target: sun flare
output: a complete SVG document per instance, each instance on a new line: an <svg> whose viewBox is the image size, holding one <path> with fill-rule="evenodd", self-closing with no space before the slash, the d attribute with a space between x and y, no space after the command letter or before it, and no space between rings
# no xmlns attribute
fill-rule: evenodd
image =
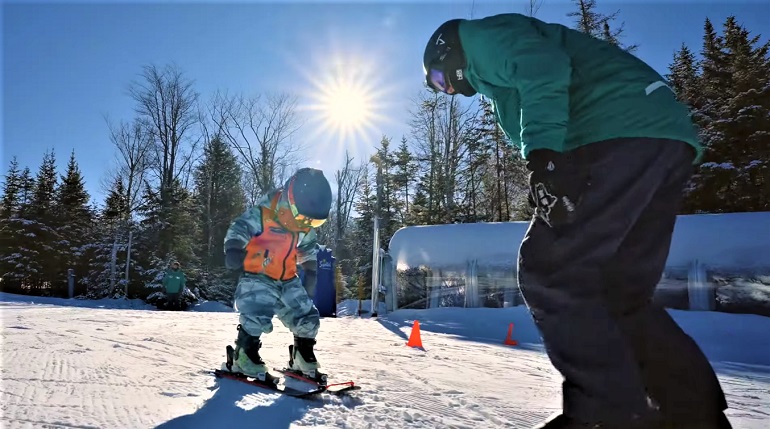
<svg viewBox="0 0 770 429"><path fill-rule="evenodd" d="M370 121L372 114L372 108L373 100L370 100L366 93L366 89L357 86L350 82L336 82L336 84L328 87L323 93L321 103L321 110L326 123L339 132L346 133L357 130L366 125Z"/></svg>
<svg viewBox="0 0 770 429"><path fill-rule="evenodd" d="M297 64L297 69L303 76L307 84L303 93L304 102L299 106L309 120L303 138L315 147L314 154L308 154L314 159L343 159L347 150L352 156L363 159L380 141L388 125L393 123L386 112L393 108L393 94L397 93L392 84L383 81L383 75L387 72L382 65L382 60L373 55L356 55L351 52L344 54L342 49L333 49L306 62Z"/></svg>

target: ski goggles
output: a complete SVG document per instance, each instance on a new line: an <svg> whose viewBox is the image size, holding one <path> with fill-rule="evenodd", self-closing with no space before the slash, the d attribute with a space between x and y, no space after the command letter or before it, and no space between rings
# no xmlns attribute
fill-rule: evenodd
<svg viewBox="0 0 770 429"><path fill-rule="evenodd" d="M295 205L291 205L291 209L297 224L301 227L308 228L306 227L318 228L326 222L326 219L314 219L298 213Z"/></svg>
<svg viewBox="0 0 770 429"><path fill-rule="evenodd" d="M453 94L454 90L444 72L434 67L430 67L426 74L426 79L428 86L437 91L442 92L449 94Z"/></svg>
<svg viewBox="0 0 770 429"><path fill-rule="evenodd" d="M308 217L300 213L295 203L293 192L293 179L288 188L288 201L291 212L298 226L302 228L318 228L326 222L326 219L316 219Z"/></svg>

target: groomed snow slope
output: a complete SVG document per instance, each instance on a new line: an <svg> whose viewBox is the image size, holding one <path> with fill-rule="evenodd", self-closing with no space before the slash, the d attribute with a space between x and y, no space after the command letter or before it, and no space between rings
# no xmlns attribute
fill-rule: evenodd
<svg viewBox="0 0 770 429"><path fill-rule="evenodd" d="M105 300L98 302L37 298L0 294L2 317L2 428L246 428L338 427L347 428L527 428L559 407L559 378L546 357L525 308L402 310L377 319L350 317L323 320L316 353L333 380L355 380L364 388L353 398L328 397L319 403L275 395L229 380L218 381L201 372L221 364L224 347L234 340L238 315L212 302L188 312L167 312L127 308L126 302ZM770 428L770 318L760 316L673 311L674 316L703 347L718 370L731 407L728 414L737 429ZM283 366L292 335L276 320L274 333L264 336L263 356L270 365ZM404 346L414 320L420 320L424 350ZM514 337L520 344L514 347L502 345L509 323L515 323Z"/></svg>

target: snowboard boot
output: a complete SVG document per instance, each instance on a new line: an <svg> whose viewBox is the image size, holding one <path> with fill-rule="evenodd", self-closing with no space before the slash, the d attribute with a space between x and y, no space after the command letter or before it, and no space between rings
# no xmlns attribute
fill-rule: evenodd
<svg viewBox="0 0 770 429"><path fill-rule="evenodd" d="M271 381L272 377L268 373L268 369L259 354L259 350L262 345L259 336L251 336L243 329L241 325L238 325L238 336L236 342L233 370L235 372L239 372L262 381Z"/></svg>
<svg viewBox="0 0 770 429"><path fill-rule="evenodd" d="M302 338L294 336L294 345L289 345L289 369L296 373L313 380L320 384L325 385L327 380L327 376L317 370L320 366L316 359L313 348L317 340L310 338Z"/></svg>

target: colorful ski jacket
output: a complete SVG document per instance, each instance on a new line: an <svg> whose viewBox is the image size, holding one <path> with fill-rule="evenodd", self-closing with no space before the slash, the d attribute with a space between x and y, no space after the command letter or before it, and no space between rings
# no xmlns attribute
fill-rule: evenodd
<svg viewBox="0 0 770 429"><path fill-rule="evenodd" d="M314 228L299 228L293 221L293 216L288 204L282 196L282 190L278 189L266 195L253 207L237 218L231 225L225 237L225 251L230 248L245 249L244 271L253 274L263 274L274 280L287 281L297 276L296 265L317 260L317 234Z"/></svg>

